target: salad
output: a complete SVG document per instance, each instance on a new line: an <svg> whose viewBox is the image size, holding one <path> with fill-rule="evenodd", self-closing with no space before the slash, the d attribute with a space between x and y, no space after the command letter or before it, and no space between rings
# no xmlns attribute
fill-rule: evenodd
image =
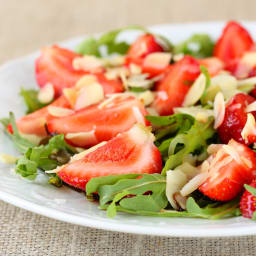
<svg viewBox="0 0 256 256"><path fill-rule="evenodd" d="M113 217L119 212L139 215L169 217L190 217L216 219L239 216L256 219L256 89L256 44L247 30L235 21L229 21L216 43L206 34L196 34L175 46L165 37L152 33L141 27L133 26L112 31L99 37L89 37L72 51L55 45L44 47L35 62L35 74L39 89L21 89L20 93L27 107L26 115L16 120L12 111L8 118L0 119L5 131L21 154L19 157L2 154L1 159L8 163L15 164L15 173L26 179L35 180L39 172L44 172L49 178L49 183L58 187L65 185L85 193L87 200L99 201L99 209L106 210L108 217ZM130 45L119 36L126 30L136 30L140 35Z"/></svg>

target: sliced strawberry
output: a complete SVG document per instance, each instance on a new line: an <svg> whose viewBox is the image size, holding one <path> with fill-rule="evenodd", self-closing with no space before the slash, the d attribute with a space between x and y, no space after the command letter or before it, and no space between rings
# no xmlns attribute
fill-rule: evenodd
<svg viewBox="0 0 256 256"><path fill-rule="evenodd" d="M231 65L233 61L241 57L246 51L250 50L253 46L253 41L248 31L239 24L233 21L230 21L226 26L224 29L222 34L220 38L217 42L214 48L214 56L215 56L222 60L227 66Z"/></svg>
<svg viewBox="0 0 256 256"><path fill-rule="evenodd" d="M215 57L208 57L210 58L198 59L199 64L205 66L207 68L210 75L212 77L216 75L222 70L224 69L224 64L219 58Z"/></svg>
<svg viewBox="0 0 256 256"><path fill-rule="evenodd" d="M127 54L127 63L131 63L132 62L140 65L145 57L149 54L155 52L163 52L163 48L157 43L155 38L153 35L149 34L144 34L137 38L133 44L130 47Z"/></svg>
<svg viewBox="0 0 256 256"><path fill-rule="evenodd" d="M162 166L161 156L159 151L153 142L155 137L142 125L136 125L125 133L123 133L109 141L104 145L98 148L94 151L86 155L81 160L76 160L64 166L58 171L58 175L62 180L70 185L84 190L87 182L92 178L113 175L136 173L160 173Z"/></svg>
<svg viewBox="0 0 256 256"><path fill-rule="evenodd" d="M205 195L212 199L222 201L227 201L232 199L238 195L243 189L244 184L251 181L255 176L254 172L256 165L256 153L246 146L235 141L231 140L228 145L224 145L210 161L209 176L205 182L198 189ZM224 149L228 146L228 150Z"/></svg>
<svg viewBox="0 0 256 256"><path fill-rule="evenodd" d="M218 133L220 138L223 143L228 143L229 140L233 138L234 139L239 142L244 143L245 143L241 135L241 132L244 127L247 120L247 114L246 109L247 105L255 101L256 100L252 97L248 95L241 93L239 93L232 97L227 104L225 110L225 114L224 119L221 125L218 129ZM253 114L255 115L254 111Z"/></svg>
<svg viewBox="0 0 256 256"><path fill-rule="evenodd" d="M160 115L168 115L173 113L173 108L181 106L188 91L192 83L197 77L200 73L199 65L198 61L188 55L181 60L170 67L168 72L167 72L162 80L157 84L156 89L157 94L154 102L152 106L155 108Z"/></svg>
<svg viewBox="0 0 256 256"><path fill-rule="evenodd" d="M21 118L17 121L17 125L18 129L22 134L33 135L41 136L45 136L47 135L45 127L45 125L49 120L57 118L49 114L48 110L48 106L45 107L25 116ZM52 106L66 108L71 108L70 104L64 96L60 96L59 98L49 105Z"/></svg>
<svg viewBox="0 0 256 256"><path fill-rule="evenodd" d="M249 191L246 190L243 194L240 201L240 210L242 214L242 216L248 218L252 218L253 215L256 210L256 196L252 195ZM250 185L251 187L256 188L256 180L254 180Z"/></svg>
<svg viewBox="0 0 256 256"><path fill-rule="evenodd" d="M81 56L67 49L61 48L57 46L53 46L51 47L46 47L42 49L40 57L37 59L35 64L36 76L37 81L40 87L43 87L46 83L50 82L54 87L56 96L61 95L64 88L73 87L80 78L89 72L74 69L72 64L74 59ZM109 80L105 78L104 74L98 73L94 75L98 78L100 84L103 86L104 92L106 94L118 92L123 92L123 86L120 80Z"/></svg>
<svg viewBox="0 0 256 256"><path fill-rule="evenodd" d="M80 110L73 114L59 119L52 120L48 122L48 130L51 132L66 135L67 140L74 145L82 147L86 147L94 145L100 142L109 140L119 133L129 130L135 123L140 122L146 124L148 124L144 117L146 114L145 108L141 102L133 97L124 98L122 97L118 97L104 106L101 104L93 105ZM69 138L68 134L73 133L79 133L81 132L87 132L89 136L79 136L79 139L68 139Z"/></svg>

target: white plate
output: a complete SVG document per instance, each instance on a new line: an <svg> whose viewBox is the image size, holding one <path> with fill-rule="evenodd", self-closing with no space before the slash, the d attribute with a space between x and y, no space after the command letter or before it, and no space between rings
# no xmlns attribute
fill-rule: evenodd
<svg viewBox="0 0 256 256"><path fill-rule="evenodd" d="M0 167L0 199L17 206L36 213L56 219L80 225L116 231L143 234L167 236L179 236L183 237L196 236L206 237L211 236L235 236L256 234L256 223L250 220L240 217L214 221L201 219L169 218L162 218L137 216L120 213L113 219L107 218L105 212L98 209L96 203L92 203L86 200L84 194L76 192L66 187L59 189L47 184L46 176L42 175L34 182L29 182L20 178L11 171L9 166L1 164ZM17 96L21 85L26 88L36 87L36 83L34 77L34 60L38 53L12 61L4 65L0 69L0 84L1 88L0 101L0 117L6 116L10 110L14 112L17 117L23 115L25 109L21 97ZM208 33L215 39L221 32L224 23L195 23L183 25L179 24L169 25L161 25L152 27L152 31L165 35L174 43L187 38L191 34L198 32L204 32ZM0 152L17 154L10 140L1 132L0 135ZM77 38L61 44L72 49L82 38ZM256 28L256 23L244 23L254 36Z"/></svg>

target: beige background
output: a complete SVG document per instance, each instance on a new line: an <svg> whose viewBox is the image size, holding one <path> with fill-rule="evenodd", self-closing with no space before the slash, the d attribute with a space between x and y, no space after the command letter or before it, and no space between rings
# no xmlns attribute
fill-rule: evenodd
<svg viewBox="0 0 256 256"><path fill-rule="evenodd" d="M235 19L252 20L256 19L256 0L213 0L209 1L203 0L84 0L0 0L0 63L19 56L27 54L45 44L54 42L89 33L99 32L130 24L150 25L160 23L220 20ZM25 211L0 201L0 256L11 255L55 255L138 255L219 255L224 256L231 255L236 256L255 255L256 237L252 237L216 239L197 239L163 238L133 235L104 231L76 226L53 220Z"/></svg>

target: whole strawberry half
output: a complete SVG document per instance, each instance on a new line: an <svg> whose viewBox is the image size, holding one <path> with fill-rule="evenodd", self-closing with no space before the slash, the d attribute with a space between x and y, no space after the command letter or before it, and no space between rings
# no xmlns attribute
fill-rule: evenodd
<svg viewBox="0 0 256 256"><path fill-rule="evenodd" d="M251 193L247 189L243 194L240 201L240 210L242 214L242 216L248 218L252 218L254 211L255 213L256 207L256 196ZM256 180L253 180L251 184L250 185L251 187L256 188Z"/></svg>
<svg viewBox="0 0 256 256"><path fill-rule="evenodd" d="M140 125L136 125L128 131L117 136L103 145L97 148L93 151L87 154L80 159L72 161L59 169L57 174L65 183L83 190L85 189L86 184L91 178L112 175L135 173L157 173L161 172L162 166L162 162L160 152L154 144L154 135L144 126Z"/></svg>
<svg viewBox="0 0 256 256"><path fill-rule="evenodd" d="M227 201L232 199L236 197L243 189L244 184L249 183L255 178L256 157L256 153L248 147L233 140L231 140L228 145L224 145L219 149L217 153L211 156L208 160L210 166L208 171L209 175L205 182L198 189L205 195L212 199L220 201Z"/></svg>

